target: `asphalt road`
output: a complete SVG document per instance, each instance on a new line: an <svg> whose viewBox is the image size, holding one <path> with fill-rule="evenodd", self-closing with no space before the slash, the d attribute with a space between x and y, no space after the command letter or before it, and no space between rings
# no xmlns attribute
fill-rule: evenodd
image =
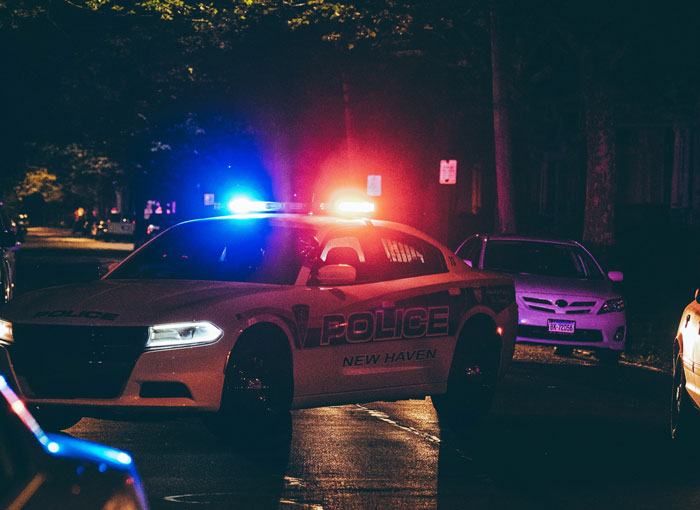
<svg viewBox="0 0 700 510"><path fill-rule="evenodd" d="M500 387L491 415L475 430L441 426L429 399L390 403L380 402L293 411L289 430L256 441L230 445L216 437L196 418L140 423L84 419L66 432L72 435L113 445L131 451L140 470L152 509L359 509L564 508L693 508L700 502L700 484L691 454L672 447L667 433L670 378L666 373L630 365L600 366L583 352L568 360L553 356L551 348L519 346L514 365Z"/></svg>
<svg viewBox="0 0 700 510"><path fill-rule="evenodd" d="M142 476L153 510L225 509L448 509L691 508L700 505L700 471L696 467L697 449L673 446L668 437L668 407L671 377L665 372L624 362L618 366L601 366L585 352L576 351L573 358L558 358L549 347L518 346L514 364L498 390L491 415L475 430L440 424L429 399L389 403L381 402L293 411L288 428L252 441L223 441L211 434L197 418L139 423L84 419L66 433L128 450L133 454ZM127 255L130 247L97 247L87 240L71 256L42 246L26 244L19 272L34 277L25 287L43 284L40 275L64 275L56 278L89 277L88 268L104 266ZM73 268L74 274L63 273L60 268Z"/></svg>

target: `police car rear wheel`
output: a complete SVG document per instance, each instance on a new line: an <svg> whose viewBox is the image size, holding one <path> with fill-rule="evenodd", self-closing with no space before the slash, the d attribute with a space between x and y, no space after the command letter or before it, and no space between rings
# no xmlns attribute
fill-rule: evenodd
<svg viewBox="0 0 700 510"><path fill-rule="evenodd" d="M221 408L215 420L215 431L221 433L240 430L241 426L249 428L252 423L259 430L277 426L288 416L291 403L293 384L291 372L291 361L281 342L260 335L268 332L260 329L257 334L242 339L231 354L222 396Z"/></svg>
<svg viewBox="0 0 700 510"><path fill-rule="evenodd" d="M433 395L432 401L440 417L451 423L458 424L474 424L490 409L495 389L500 361L500 339L496 333L494 324L484 321L480 322L467 326L458 341L452 361L448 382L447 393L440 395Z"/></svg>
<svg viewBox="0 0 700 510"><path fill-rule="evenodd" d="M674 357L673 370L673 382L672 389L670 430L672 439L677 440L683 439L686 435L686 429L691 429L692 427L690 422L696 420L696 412L691 401L686 389L686 382L683 364L682 355L679 348L676 348L676 353Z"/></svg>

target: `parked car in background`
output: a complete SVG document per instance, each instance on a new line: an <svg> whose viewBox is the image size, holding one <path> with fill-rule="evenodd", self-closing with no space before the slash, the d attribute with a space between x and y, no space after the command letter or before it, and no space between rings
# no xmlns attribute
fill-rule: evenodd
<svg viewBox="0 0 700 510"><path fill-rule="evenodd" d="M622 272L612 271L606 274L591 253L578 242L551 238L508 235L489 235L479 234L466 239L455 252L471 267L506 273L514 279L519 316L517 341L558 345L559 354L569 354L574 347L593 349L601 362L616 362L624 349L627 330L624 299L613 287L613 282L623 281Z"/></svg>
<svg viewBox="0 0 700 510"><path fill-rule="evenodd" d="M19 213L16 217L15 224L16 222L17 236L17 241L23 242L26 238L28 232L29 222L29 217L27 213Z"/></svg>
<svg viewBox="0 0 700 510"><path fill-rule="evenodd" d="M0 305L7 302L13 297L16 271L15 252L19 248L16 226L9 216L5 208L4 204L0 201Z"/></svg>
<svg viewBox="0 0 700 510"><path fill-rule="evenodd" d="M146 510L148 505L139 476L131 456L125 452L98 444L70 437L66 435L45 433L13 390L8 385L4 376L0 375L0 508L19 510L71 509L117 510Z"/></svg>
<svg viewBox="0 0 700 510"><path fill-rule="evenodd" d="M116 240L127 242L133 242L135 229L135 221L130 218L123 216L118 212L112 212L106 220L99 220L92 229L92 233L95 238L107 241Z"/></svg>

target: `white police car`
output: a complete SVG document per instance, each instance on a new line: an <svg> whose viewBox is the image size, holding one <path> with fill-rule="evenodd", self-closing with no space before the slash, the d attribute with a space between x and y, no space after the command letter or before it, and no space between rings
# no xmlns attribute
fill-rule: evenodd
<svg viewBox="0 0 700 510"><path fill-rule="evenodd" d="M64 428L84 416L171 411L204 413L217 425L250 424L255 418L267 423L291 409L373 400L391 400L435 395L434 402L451 415L473 416L486 409L496 381L512 358L518 317L511 278L471 269L446 248L413 228L391 222L276 213L268 215L253 214L188 221L174 226L131 254L100 281L55 287L23 295L2 309L0 325L0 367L28 405L36 406L40 422Z"/></svg>

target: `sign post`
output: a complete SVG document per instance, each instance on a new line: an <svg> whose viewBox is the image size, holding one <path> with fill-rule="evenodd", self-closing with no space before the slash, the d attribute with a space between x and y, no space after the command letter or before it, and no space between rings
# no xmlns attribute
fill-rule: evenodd
<svg viewBox="0 0 700 510"><path fill-rule="evenodd" d="M440 160L440 169L439 182L442 184L449 184L453 185L456 184L457 160Z"/></svg>

